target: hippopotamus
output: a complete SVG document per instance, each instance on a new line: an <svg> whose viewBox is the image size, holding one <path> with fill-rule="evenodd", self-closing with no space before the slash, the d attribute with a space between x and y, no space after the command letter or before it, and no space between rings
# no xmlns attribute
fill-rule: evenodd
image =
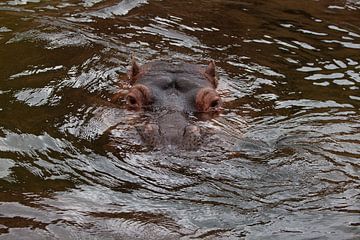
<svg viewBox="0 0 360 240"><path fill-rule="evenodd" d="M197 64L185 63L176 64L163 61L154 61L140 66L133 57L131 65L127 75L131 88L126 96L126 102L128 109L138 111L144 111L149 112L151 116L151 120L142 126L138 127L138 131L144 143L151 147L172 146L177 146L186 149L193 149L200 145L203 139L203 135L201 130L194 122L195 116L215 116L222 110L222 101L220 96L216 89L218 85L218 79L214 61L210 61L206 67Z"/></svg>

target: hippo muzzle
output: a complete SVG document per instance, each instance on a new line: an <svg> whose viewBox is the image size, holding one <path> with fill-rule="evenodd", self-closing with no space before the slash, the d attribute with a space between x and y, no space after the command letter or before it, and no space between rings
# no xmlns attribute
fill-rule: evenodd
<svg viewBox="0 0 360 240"><path fill-rule="evenodd" d="M152 123L148 123L143 126L138 127L138 131L143 140L147 145L155 147L168 146L177 146L186 149L193 149L200 145L202 140L202 136L201 131L199 127L193 124L189 123L186 118L182 113L178 112L168 113L162 116L156 121Z"/></svg>

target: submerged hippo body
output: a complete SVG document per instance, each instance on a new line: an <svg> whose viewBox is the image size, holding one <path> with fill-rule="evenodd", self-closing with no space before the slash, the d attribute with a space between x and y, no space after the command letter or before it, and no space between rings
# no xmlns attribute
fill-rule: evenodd
<svg viewBox="0 0 360 240"><path fill-rule="evenodd" d="M188 149L193 149L201 143L203 137L199 127L191 123L193 114L211 114L219 112L221 107L221 98L215 90L218 84L215 69L215 65L213 61L205 68L195 64L181 63L183 64L173 64L161 61L153 62L140 66L133 59L131 68L128 73L129 80L132 87L126 97L126 102L129 108L133 110L143 110L149 112L151 116L151 120L143 126L139 127L138 130L144 142L148 145L153 147L170 146L176 146Z"/></svg>

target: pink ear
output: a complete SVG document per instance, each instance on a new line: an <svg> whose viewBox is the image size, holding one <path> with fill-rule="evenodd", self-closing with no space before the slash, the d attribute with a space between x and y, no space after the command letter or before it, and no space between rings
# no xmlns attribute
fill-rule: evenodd
<svg viewBox="0 0 360 240"><path fill-rule="evenodd" d="M205 71L205 75L207 78L212 84L214 88L216 88L218 84L218 81L216 72L216 68L214 60L211 60L207 67Z"/></svg>
<svg viewBox="0 0 360 240"><path fill-rule="evenodd" d="M136 80L136 76L140 73L141 69L139 65L138 65L134 56L135 55L132 55L131 60L131 67L127 74L131 84L133 84Z"/></svg>

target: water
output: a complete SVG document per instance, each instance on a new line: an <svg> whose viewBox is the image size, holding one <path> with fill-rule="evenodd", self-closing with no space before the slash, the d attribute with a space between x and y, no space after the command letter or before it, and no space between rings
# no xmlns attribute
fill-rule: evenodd
<svg viewBox="0 0 360 240"><path fill-rule="evenodd" d="M7 0L0 3L0 239L359 239L360 235L360 90L360 2L356 0L340 1L281 1L277 0L259 1L223 1L129 0L117 1L93 0L44 1L36 0ZM169 149L154 151L143 146L135 130L142 120L141 114L127 111L123 101L115 105L108 102L114 94L129 89L124 79L132 52L142 64L155 59L204 64L214 58L220 77L219 89L225 103L225 110L219 118L197 123L208 132L207 142L196 151Z"/></svg>

